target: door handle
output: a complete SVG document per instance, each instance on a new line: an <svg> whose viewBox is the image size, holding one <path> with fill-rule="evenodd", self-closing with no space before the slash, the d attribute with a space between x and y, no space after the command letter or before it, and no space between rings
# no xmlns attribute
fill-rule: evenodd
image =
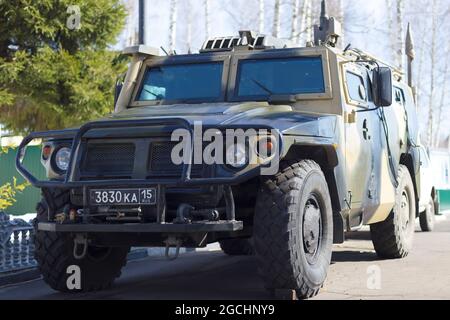
<svg viewBox="0 0 450 320"><path fill-rule="evenodd" d="M366 118L363 122L363 130L362 128L363 134L363 138L366 140L370 140L371 138L367 124L367 120Z"/></svg>

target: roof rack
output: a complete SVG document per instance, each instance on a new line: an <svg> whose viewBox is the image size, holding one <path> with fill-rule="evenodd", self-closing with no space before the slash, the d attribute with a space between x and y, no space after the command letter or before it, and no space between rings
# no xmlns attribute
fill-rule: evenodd
<svg viewBox="0 0 450 320"><path fill-rule="evenodd" d="M250 50L277 49L293 47L294 46L292 42L288 40L273 37L259 34L253 31L239 31L239 36L223 37L209 38L211 39L206 40L201 49L200 53L219 51L230 51L237 47L245 47Z"/></svg>
<svg viewBox="0 0 450 320"><path fill-rule="evenodd" d="M364 60L371 60L390 68L391 69L396 73L403 77L404 73L404 72L397 67L382 60L362 50L355 48L349 48L346 53L350 55L356 56L358 58Z"/></svg>

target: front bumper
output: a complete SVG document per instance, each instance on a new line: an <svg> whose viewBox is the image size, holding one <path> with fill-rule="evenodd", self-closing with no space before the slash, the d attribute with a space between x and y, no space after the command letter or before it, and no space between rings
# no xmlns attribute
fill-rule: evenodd
<svg viewBox="0 0 450 320"><path fill-rule="evenodd" d="M209 232L231 232L243 230L243 221L205 221L182 224L168 223L163 224L157 223L134 223L112 224L62 224L51 222L42 222L38 224L38 230L52 232L85 233L118 233L141 234L155 233L172 234L206 233Z"/></svg>

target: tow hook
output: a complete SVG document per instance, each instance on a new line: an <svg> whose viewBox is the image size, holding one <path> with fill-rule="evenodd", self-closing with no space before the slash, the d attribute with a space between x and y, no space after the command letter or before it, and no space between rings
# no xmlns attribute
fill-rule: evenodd
<svg viewBox="0 0 450 320"><path fill-rule="evenodd" d="M174 219L174 223L179 224L183 224L190 223L190 212L195 209L191 205L184 203L183 203L179 205L177 209L177 216L175 220Z"/></svg>
<svg viewBox="0 0 450 320"><path fill-rule="evenodd" d="M86 235L82 234L76 234L76 235L74 239L74 244L73 255L76 260L80 260L84 258L86 256L88 245L88 240Z"/></svg>
<svg viewBox="0 0 450 320"><path fill-rule="evenodd" d="M178 258L181 244L182 242L181 240L174 237L169 237L163 242L166 244L165 255L166 258L171 261L175 260ZM170 249L171 247L175 247L176 249L175 255L173 256L170 255Z"/></svg>

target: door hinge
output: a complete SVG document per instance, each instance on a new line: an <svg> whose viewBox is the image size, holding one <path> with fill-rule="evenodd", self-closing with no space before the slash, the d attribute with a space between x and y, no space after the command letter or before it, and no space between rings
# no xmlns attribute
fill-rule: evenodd
<svg viewBox="0 0 450 320"><path fill-rule="evenodd" d="M357 114L355 110L351 110L353 111L349 113L347 112L345 112L345 122L348 123L356 123Z"/></svg>

